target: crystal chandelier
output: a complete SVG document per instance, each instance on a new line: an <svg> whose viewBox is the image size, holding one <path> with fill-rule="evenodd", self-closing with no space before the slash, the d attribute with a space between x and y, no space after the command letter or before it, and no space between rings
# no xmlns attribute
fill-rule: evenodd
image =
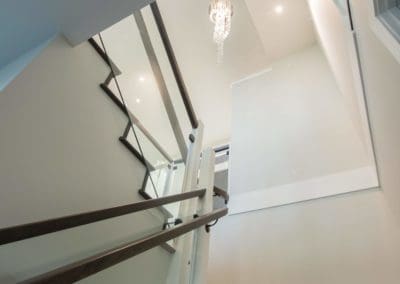
<svg viewBox="0 0 400 284"><path fill-rule="evenodd" d="M224 40L228 37L231 27L231 20L233 13L233 6L230 0L211 0L209 8L209 16L211 21L215 24L214 29L213 39L217 45L218 60L219 64L222 61Z"/></svg>

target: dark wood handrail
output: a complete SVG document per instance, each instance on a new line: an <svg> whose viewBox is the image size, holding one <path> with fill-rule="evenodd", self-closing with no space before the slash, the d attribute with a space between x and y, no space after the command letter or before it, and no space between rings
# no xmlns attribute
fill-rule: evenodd
<svg viewBox="0 0 400 284"><path fill-rule="evenodd" d="M158 246L166 242L218 219L226 215L228 212L228 208L222 208L194 219L188 222L155 234L143 238L135 241L124 244L112 249L56 269L47 273L35 277L19 283L24 284L67 283L72 283L78 281L101 271L148 250Z"/></svg>
<svg viewBox="0 0 400 284"><path fill-rule="evenodd" d="M147 167L149 171L154 171L155 169L153 165L140 154L140 153L127 139L122 136L118 138L120 139L119 140L127 149L129 151L146 167Z"/></svg>
<svg viewBox="0 0 400 284"><path fill-rule="evenodd" d="M225 145L218 147L214 148L214 152L217 153L225 151L228 151L230 149L229 145Z"/></svg>
<svg viewBox="0 0 400 284"><path fill-rule="evenodd" d="M150 5L157 27L163 43L164 47L178 86L181 96L183 102L190 121L193 128L196 129L198 126L198 121L191 102L190 98L177 62L173 49L166 30L161 14L156 1L153 1Z"/></svg>
<svg viewBox="0 0 400 284"><path fill-rule="evenodd" d="M31 223L0 229L0 245L22 240L34 237L59 231L87 224L136 212L154 208L167 204L185 200L197 197L203 197L206 191L205 189L201 189L158 198L147 200L125 205L104 209L62 217Z"/></svg>
<svg viewBox="0 0 400 284"><path fill-rule="evenodd" d="M224 190L215 186L214 187L214 192L216 196L220 196L221 197L225 200L225 204L227 204L229 201L229 195L226 190Z"/></svg>
<svg viewBox="0 0 400 284"><path fill-rule="evenodd" d="M100 86L103 90L108 96L120 109L126 116L128 116L128 112L125 106L121 101L112 91L105 83L101 83Z"/></svg>
<svg viewBox="0 0 400 284"><path fill-rule="evenodd" d="M116 77L117 76L121 74L121 71L111 59L112 58L107 58L107 56L105 52L93 38L89 38L88 41L96 51L108 65L108 61L112 65L112 69Z"/></svg>

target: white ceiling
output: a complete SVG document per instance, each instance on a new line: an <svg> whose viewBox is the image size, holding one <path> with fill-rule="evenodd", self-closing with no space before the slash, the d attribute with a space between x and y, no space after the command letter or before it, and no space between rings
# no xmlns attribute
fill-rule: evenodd
<svg viewBox="0 0 400 284"><path fill-rule="evenodd" d="M224 63L216 65L216 47L212 41L213 27L208 18L208 8L209 0L158 0L176 55L198 116L205 123L205 144L212 145L228 141L230 136L231 108L230 84L265 68L273 61L315 42L306 0L232 0L234 7L234 14L231 33L225 44ZM54 33L61 31L68 37L71 42L78 43L108 24L131 13L134 8L144 4L147 0L137 0L133 1L121 0L112 2L104 0L88 0L83 4L77 0L69 1L59 0L53 1L41 0L33 5L27 5L27 1L17 1L5 0L0 11L0 21L3 27L0 37L1 42L8 43L0 48L0 65L5 64L36 45ZM271 12L274 6L279 4L284 7L283 13L279 15ZM141 69L141 65L134 65L137 70Z"/></svg>
<svg viewBox="0 0 400 284"><path fill-rule="evenodd" d="M216 64L216 47L212 40L213 26L208 17L208 0L159 0L159 5L181 69L191 97L196 112L205 125L205 145L215 145L229 141L231 133L231 116L232 108L230 87L232 83L268 67L272 62L313 44L316 40L310 14L306 0L232 0L234 11L231 33L226 42L223 63L219 65ZM281 14L274 13L274 9L278 4L284 8Z"/></svg>
<svg viewBox="0 0 400 284"><path fill-rule="evenodd" d="M213 26L208 17L208 0L158 0L164 21L195 110L199 118L205 125L204 145L215 145L228 142L231 135L231 118L232 114L231 91L231 84L268 67L272 62L315 43L314 32L306 0L283 0L279 2L268 0L233 0L234 12L231 33L225 44L223 63L217 64L216 45L212 41ZM115 25L102 34L111 56L123 72L119 78L121 86L132 111L142 123L173 156L177 153L177 146L159 93L133 17L129 17ZM169 91L181 122L185 137L189 134L190 128L178 90L149 8L144 8L142 12ZM283 5L283 12L279 15L271 11L278 4ZM139 77L144 77L144 81L140 82Z"/></svg>
<svg viewBox="0 0 400 284"><path fill-rule="evenodd" d="M311 14L306 0L245 0L250 14L267 55L271 61L275 61L295 52L310 46L316 41ZM281 9L281 14L276 14L275 9Z"/></svg>

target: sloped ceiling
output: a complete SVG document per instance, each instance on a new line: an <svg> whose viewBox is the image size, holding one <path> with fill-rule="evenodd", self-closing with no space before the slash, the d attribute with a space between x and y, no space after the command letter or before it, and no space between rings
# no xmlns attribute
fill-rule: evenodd
<svg viewBox="0 0 400 284"><path fill-rule="evenodd" d="M223 62L218 65L216 61L216 47L212 40L213 26L208 17L209 0L159 0L158 2L181 69L196 111L205 125L205 145L213 145L228 142L231 134L231 117L232 107L230 87L232 83L268 67L272 62L304 48L313 45L316 41L312 23L306 0L284 0L280 1L268 0L232 0L234 11L231 33L226 41ZM274 8L280 4L284 9L282 14L274 14Z"/></svg>
<svg viewBox="0 0 400 284"><path fill-rule="evenodd" d="M283 0L279 1L273 0L245 0L247 6L255 27L262 42L265 52L271 61L275 61L310 46L315 43L316 39L313 26L312 18L306 1L300 0ZM281 6L282 14L276 14L275 9Z"/></svg>
<svg viewBox="0 0 400 284"><path fill-rule="evenodd" d="M121 19L131 14L135 10L151 2L151 0L115 0L111 1L105 0L34 0L0 0L0 68L16 59L28 51L36 47L58 32L64 34L72 45L76 45Z"/></svg>

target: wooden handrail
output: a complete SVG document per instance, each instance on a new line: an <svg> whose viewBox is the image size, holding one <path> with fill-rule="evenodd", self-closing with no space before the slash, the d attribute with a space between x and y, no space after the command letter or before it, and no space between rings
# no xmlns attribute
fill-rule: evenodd
<svg viewBox="0 0 400 284"><path fill-rule="evenodd" d="M153 165L143 157L140 153L127 139L122 136L118 138L120 139L119 140L127 149L129 151L150 171L154 171L155 169Z"/></svg>
<svg viewBox="0 0 400 284"><path fill-rule="evenodd" d="M128 112L126 108L119 98L115 95L112 91L105 83L101 83L100 86L103 90L109 97L120 109L124 114L128 116Z"/></svg>
<svg viewBox="0 0 400 284"><path fill-rule="evenodd" d="M206 191L205 189L201 189L182 193L138 202L126 205L125 205L83 213L76 214L47 220L0 229L0 245L22 240L34 237L59 231L87 224L136 212L154 208L167 204L185 200L197 197L203 197Z"/></svg>
<svg viewBox="0 0 400 284"><path fill-rule="evenodd" d="M150 174L146 173L147 176L145 178L143 184L145 185L141 188L143 189L138 190L139 195L140 195L146 200L154 199L144 190L144 189L149 176L149 175ZM162 206L158 207L158 208L166 218L172 218L174 217L173 214L164 207Z"/></svg>
<svg viewBox="0 0 400 284"><path fill-rule="evenodd" d="M228 204L229 200L229 195L226 190L224 190L215 186L214 187L214 192L216 196L220 196L221 197L225 200L225 204Z"/></svg>
<svg viewBox="0 0 400 284"><path fill-rule="evenodd" d="M230 147L228 143L227 145L225 145L218 147L214 148L214 152L217 153L227 151L231 148Z"/></svg>
<svg viewBox="0 0 400 284"><path fill-rule="evenodd" d="M222 208L194 219L186 223L177 226L143 238L135 241L124 244L114 248L76 262L61 267L44 274L35 277L21 282L19 284L72 283L78 281L101 271L139 254L158 246L166 242L218 219L228 214L228 208Z"/></svg>
<svg viewBox="0 0 400 284"><path fill-rule="evenodd" d="M150 133L133 114L133 113L126 109L122 102L118 98L108 86L104 83L100 84L100 86L102 89L107 95L120 109L125 115L130 116L130 118L127 129L129 130L133 127L131 127L131 122L135 125L154 146L170 163L174 161L173 160L169 155L162 147L158 142ZM137 154L133 153L138 157L139 161L140 159L143 163L144 161L139 152L137 152ZM124 142L123 140L122 142L120 137L120 141L125 144ZM124 136L123 138L128 138ZM125 133L127 133L126 130Z"/></svg>
<svg viewBox="0 0 400 284"><path fill-rule="evenodd" d="M177 84L187 113L192 126L195 130L198 126L198 121L186 87L181 73L178 64L170 41L165 27L161 14L156 1L153 1L150 5L156 24L166 52L169 61Z"/></svg>
<svg viewBox="0 0 400 284"><path fill-rule="evenodd" d="M117 76L121 74L121 71L111 59L112 58L107 58L107 56L105 52L93 38L89 38L88 41L96 51L108 65L108 59L112 67L112 69L116 77Z"/></svg>

